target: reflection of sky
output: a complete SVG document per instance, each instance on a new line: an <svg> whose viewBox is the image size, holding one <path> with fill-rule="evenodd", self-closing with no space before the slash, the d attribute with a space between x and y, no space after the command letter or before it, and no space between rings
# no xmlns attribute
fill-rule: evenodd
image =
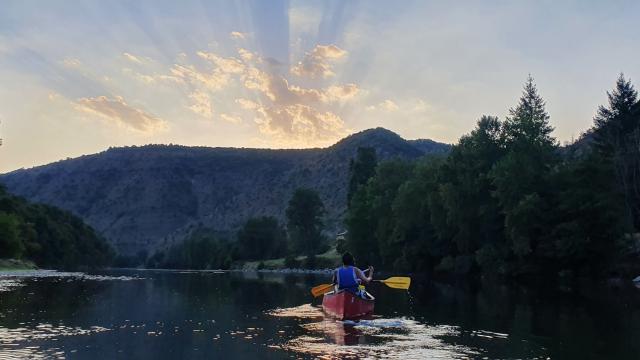
<svg viewBox="0 0 640 360"><path fill-rule="evenodd" d="M494 2L452 3L354 1L300 2L294 1L164 2L152 1L119 1L4 1L0 20L0 136L5 140L0 152L0 172L118 146L149 143L175 143L214 146L304 147L328 145L352 131L378 126L386 127L408 138L429 138L450 143L471 129L481 114L504 116L516 100L527 73L533 74L548 105L557 138L565 142L590 126L592 115L621 70L634 80L638 78L639 33L635 30L639 6L638 2Z"/></svg>

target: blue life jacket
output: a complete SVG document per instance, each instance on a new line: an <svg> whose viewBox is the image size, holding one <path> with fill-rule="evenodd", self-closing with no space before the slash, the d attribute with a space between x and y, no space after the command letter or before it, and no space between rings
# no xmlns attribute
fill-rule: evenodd
<svg viewBox="0 0 640 360"><path fill-rule="evenodd" d="M359 283L356 276L355 269L353 266L341 267L336 270L336 279L339 290L344 289L355 291L359 290L358 289Z"/></svg>

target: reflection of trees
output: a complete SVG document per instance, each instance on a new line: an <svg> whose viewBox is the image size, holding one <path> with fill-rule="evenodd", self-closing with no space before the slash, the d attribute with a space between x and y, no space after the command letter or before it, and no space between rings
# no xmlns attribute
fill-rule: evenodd
<svg viewBox="0 0 640 360"><path fill-rule="evenodd" d="M0 312L4 315L1 319L1 325L8 327L16 327L27 319L35 323L50 323L73 318L76 313L90 304L95 297L109 287L110 282L104 281L85 281L74 278L60 277L62 278L36 278L23 280L25 285L0 294Z"/></svg>
<svg viewBox="0 0 640 360"><path fill-rule="evenodd" d="M428 323L459 325L461 332L460 337L451 338L451 341L468 343L482 349L490 349L495 357L522 357L524 353L530 356L546 354L552 358L629 358L630 354L639 354L640 346L636 340L640 334L640 293L632 289L615 291L600 285L586 285L564 293L549 286L522 286L501 284L488 281L475 282L464 282L456 284L430 283L412 289L416 302L416 316L422 317ZM478 330L507 334L509 339L508 346L497 346L494 340L488 340L473 335Z"/></svg>

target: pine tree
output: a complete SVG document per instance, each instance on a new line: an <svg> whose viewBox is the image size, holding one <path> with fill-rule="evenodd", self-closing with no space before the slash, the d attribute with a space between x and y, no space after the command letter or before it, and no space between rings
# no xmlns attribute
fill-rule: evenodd
<svg viewBox="0 0 640 360"><path fill-rule="evenodd" d="M522 95L517 106L509 110L509 114L504 123L504 141L507 148L511 147L520 148L524 146L530 147L531 145L542 148L547 148L555 146L555 141L550 135L554 129L549 123L549 116L545 108L545 102L539 94L533 78L529 75L524 86Z"/></svg>
<svg viewBox="0 0 640 360"><path fill-rule="evenodd" d="M632 108L637 102L637 92L629 80L625 79L624 74L621 73L617 79L615 89L611 92L607 92L609 106L600 106L594 121L594 139L598 149L606 156L611 156L615 152L616 148L620 148L625 136L632 132L634 128L638 127L637 118L634 122Z"/></svg>
<svg viewBox="0 0 640 360"><path fill-rule="evenodd" d="M637 92L629 80L624 79L624 74L620 74L617 80L615 89L611 92L607 92L609 106L600 106L594 121L594 139L597 149L605 160L612 162L618 187L618 191L624 195L627 212L627 222L629 227L640 228L640 113Z"/></svg>
<svg viewBox="0 0 640 360"><path fill-rule="evenodd" d="M549 173L556 160L557 146L556 141L551 135L553 129L549 122L549 116L545 108L545 102L539 94L531 76L529 76L524 86L524 90L517 106L509 110L509 115L503 125L502 138L505 154L496 164L490 174L496 190L492 193L498 200L505 219L504 237L508 240L510 250L523 262L517 267L535 272L535 257L531 256L538 248L540 236L544 233L544 218L547 211L549 194Z"/></svg>

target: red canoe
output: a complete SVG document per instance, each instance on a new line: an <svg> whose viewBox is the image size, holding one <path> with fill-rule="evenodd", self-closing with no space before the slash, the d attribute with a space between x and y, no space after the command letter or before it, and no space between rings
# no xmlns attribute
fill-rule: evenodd
<svg viewBox="0 0 640 360"><path fill-rule="evenodd" d="M340 290L342 291L326 293L323 298L323 309L325 313L340 320L352 320L362 318L373 313L375 298L368 293L366 293L367 299L364 299L348 291Z"/></svg>

